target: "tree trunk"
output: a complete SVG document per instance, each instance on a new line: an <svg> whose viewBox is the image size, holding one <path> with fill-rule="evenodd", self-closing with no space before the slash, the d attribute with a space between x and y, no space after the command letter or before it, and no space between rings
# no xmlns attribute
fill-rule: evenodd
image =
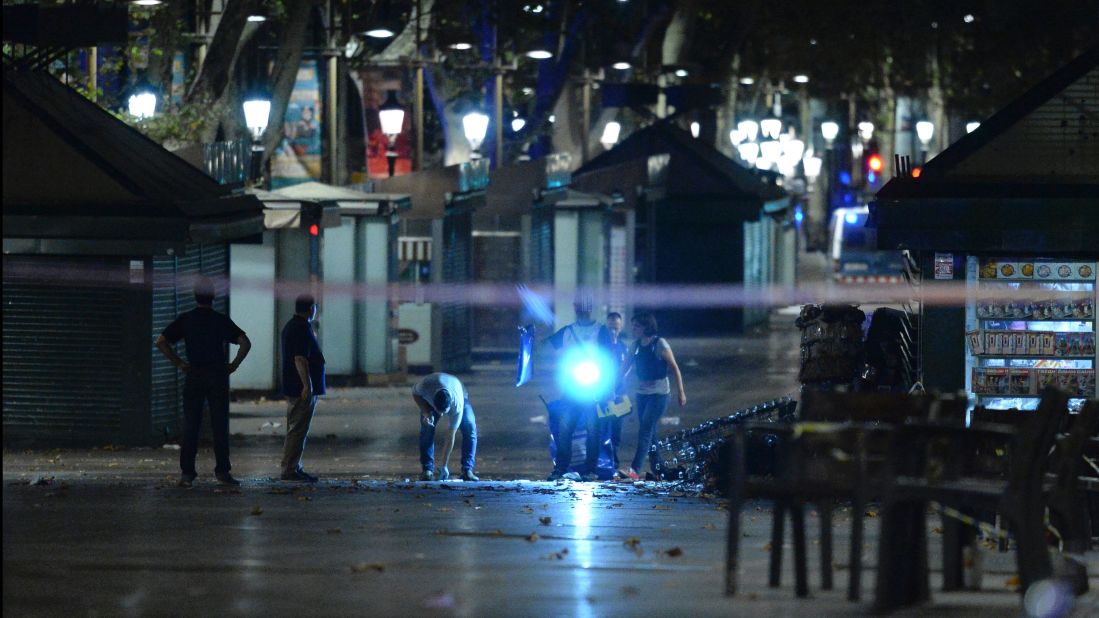
<svg viewBox="0 0 1099 618"><path fill-rule="evenodd" d="M717 124L715 139L715 145L720 151L729 153L735 157L735 148L728 139L729 132L734 128L737 121L737 109L739 85L740 57L739 53L734 53L728 65L728 73L724 83L722 104L716 120Z"/></svg>
<svg viewBox="0 0 1099 618"><path fill-rule="evenodd" d="M274 71L268 82L271 89L272 103L268 126L262 138L264 149L264 164L282 141L286 110L296 81L303 54L306 36L312 10L316 6L317 0L301 0L291 4L288 8L286 19L278 45L278 50L274 64Z"/></svg>
<svg viewBox="0 0 1099 618"><path fill-rule="evenodd" d="M225 8L214 34L198 76L194 80L184 99L187 103L207 104L219 102L233 74L233 70L245 40L245 32L255 32L255 27L248 27L248 15L259 6L258 0L234 0L225 3Z"/></svg>
<svg viewBox="0 0 1099 618"><path fill-rule="evenodd" d="M883 53L883 59L880 66L881 78L881 87L877 97L875 125L881 128L875 131L878 138L879 153L884 164L882 175L882 182L886 181L897 173L894 163L896 120L896 95L892 83L892 57L890 48L884 48Z"/></svg>
<svg viewBox="0 0 1099 618"><path fill-rule="evenodd" d="M928 53L928 69L931 80L931 84L928 90L927 109L927 116L934 126L934 132L932 141L929 147L928 157L933 156L942 150L947 143L948 131L945 114L945 105L940 66L937 49L933 48Z"/></svg>

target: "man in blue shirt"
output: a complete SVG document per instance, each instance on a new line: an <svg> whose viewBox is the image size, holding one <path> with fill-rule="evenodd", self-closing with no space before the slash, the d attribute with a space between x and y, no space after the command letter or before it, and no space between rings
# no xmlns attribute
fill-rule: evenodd
<svg viewBox="0 0 1099 618"><path fill-rule="evenodd" d="M181 487L191 487L197 475L195 464L204 403L209 405L216 463L215 475L220 485L240 485L230 474L229 445L229 375L237 369L249 352L251 344L244 332L226 316L213 310L212 305L215 295L214 285L207 277L198 277L194 285L196 308L177 317L156 339L156 346L185 376L183 395L184 419L184 432L180 451ZM187 362L177 355L173 346L180 340L184 340ZM228 363L228 343L235 343L240 347L233 361Z"/></svg>
<svg viewBox="0 0 1099 618"><path fill-rule="evenodd" d="M295 314L284 327L281 334L282 352L282 375L283 393L288 398L287 429L282 462L281 479L285 481L316 482L318 478L303 471L301 463L310 424L315 411L318 396L326 393L325 361L312 326L317 310L315 299L308 293L297 297L295 304Z"/></svg>

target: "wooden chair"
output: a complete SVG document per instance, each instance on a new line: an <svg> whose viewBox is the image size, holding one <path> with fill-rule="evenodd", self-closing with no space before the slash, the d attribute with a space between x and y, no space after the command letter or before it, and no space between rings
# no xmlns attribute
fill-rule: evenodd
<svg viewBox="0 0 1099 618"><path fill-rule="evenodd" d="M954 423L908 423L895 432L881 512L881 527L875 608L881 611L924 601L930 598L926 532L926 504L933 501L956 508L999 513L1006 521L1017 542L1017 561L1023 588L1051 574L1052 568L1045 542L1043 487L1057 433L1067 411L1067 396L1062 392L1050 389L1044 392L1037 412L1029 414L1018 430L1010 425L973 423L968 427ZM986 443L990 440L999 440L1008 447L1008 466L1002 479L965 472L966 454L975 452L974 443ZM944 578L952 576L951 568L960 573L960 547L944 546ZM944 543L957 536L944 532Z"/></svg>
<svg viewBox="0 0 1099 618"><path fill-rule="evenodd" d="M773 501L769 586L780 586L784 536L785 514L790 513L794 546L796 594L801 598L808 594L804 515L805 503L817 505L820 520L821 588L832 590L832 515L838 500L852 501L852 533L848 598L857 601L860 596L863 511L872 494L873 476L868 471L873 462L883 460L885 455L873 445L886 442L876 436L909 419L926 417L940 406L939 400L930 396L914 396L880 393L842 393L805 391L799 409L802 422L792 425L744 425L734 436L730 515L726 568L726 594L735 595L740 512L744 499L765 498ZM765 431L778 437L776 472L771 478L748 475L745 458L747 435L753 431ZM956 415L965 405L952 402L943 407L943 414Z"/></svg>
<svg viewBox="0 0 1099 618"><path fill-rule="evenodd" d="M1086 402L1079 413L1070 417L1072 421L1068 426L1068 431L1058 442L1054 452L1048 480L1052 483L1046 500L1052 522L1060 532L1063 552L1082 553L1089 550L1092 526L1088 507L1087 482L1081 479L1083 474L1091 470L1085 458L1085 449L1097 449L1096 433L1099 429L1099 400L1092 399Z"/></svg>

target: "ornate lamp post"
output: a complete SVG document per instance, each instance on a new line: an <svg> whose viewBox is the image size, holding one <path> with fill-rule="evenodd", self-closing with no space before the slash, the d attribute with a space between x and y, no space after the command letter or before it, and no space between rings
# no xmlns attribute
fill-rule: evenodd
<svg viewBox="0 0 1099 618"><path fill-rule="evenodd" d="M395 165L398 154L396 148L396 141L403 128L405 111L397 99L396 90L389 90L386 100L379 109L379 114L382 131L387 136L387 154L388 176L393 178L395 171Z"/></svg>

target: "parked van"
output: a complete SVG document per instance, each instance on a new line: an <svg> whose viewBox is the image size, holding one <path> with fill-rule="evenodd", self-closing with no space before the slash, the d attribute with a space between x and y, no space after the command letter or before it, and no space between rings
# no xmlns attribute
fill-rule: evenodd
<svg viewBox="0 0 1099 618"><path fill-rule="evenodd" d="M837 208L833 213L830 223L830 256L833 268L835 281L839 283L899 283L903 281L902 275L904 262L901 251L885 251L876 249L876 229L865 227L869 212L867 206Z"/></svg>

